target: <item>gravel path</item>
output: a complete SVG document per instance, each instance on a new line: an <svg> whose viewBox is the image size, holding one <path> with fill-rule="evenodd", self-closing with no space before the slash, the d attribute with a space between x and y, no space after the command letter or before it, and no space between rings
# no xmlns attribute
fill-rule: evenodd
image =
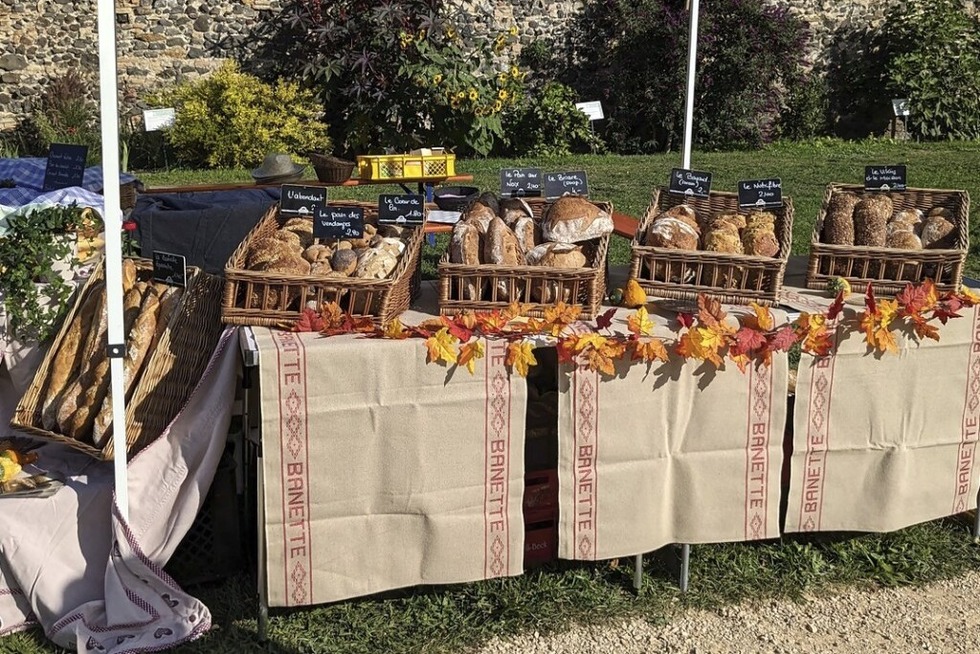
<svg viewBox="0 0 980 654"><path fill-rule="evenodd" d="M866 590L846 589L799 604L782 600L740 605L713 611L687 611L662 628L638 620L592 628L575 628L567 632L546 637L534 634L490 642L480 654L520 653L525 654L647 653L652 652L695 654L763 653L776 654L831 652L841 654L935 652L945 654L980 654L980 571L957 578L917 588Z"/></svg>

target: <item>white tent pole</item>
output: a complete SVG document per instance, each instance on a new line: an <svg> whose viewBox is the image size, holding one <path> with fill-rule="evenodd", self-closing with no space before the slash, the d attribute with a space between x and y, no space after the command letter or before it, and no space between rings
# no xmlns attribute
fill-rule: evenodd
<svg viewBox="0 0 980 654"><path fill-rule="evenodd" d="M106 284L108 319L108 342L110 357L115 494L118 506L124 519L128 520L127 453L126 443L123 362L125 339L123 320L121 226L122 215L119 184L118 101L115 17L115 0L98 0L98 18L102 160L104 186L105 216Z"/></svg>
<svg viewBox="0 0 980 654"><path fill-rule="evenodd" d="M687 73L687 93L686 98L684 143L682 168L691 169L691 158L693 123L694 94L696 66L699 6L699 0L690 0L690 21L689 54Z"/></svg>

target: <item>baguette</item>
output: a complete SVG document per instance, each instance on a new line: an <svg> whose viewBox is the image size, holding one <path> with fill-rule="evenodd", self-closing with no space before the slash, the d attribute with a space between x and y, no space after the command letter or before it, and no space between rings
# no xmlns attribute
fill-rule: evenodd
<svg viewBox="0 0 980 654"><path fill-rule="evenodd" d="M159 297L154 293L148 293L141 309L140 314L127 340L127 347L124 365L124 397L128 401L140 377L145 364L165 330L182 294L181 289L155 284L154 288ZM113 399L110 392L106 397L95 420L92 436L94 446L101 448L112 435L112 413Z"/></svg>
<svg viewBox="0 0 980 654"><path fill-rule="evenodd" d="M65 390L76 377L83 362L84 336L92 331L99 318L97 311L101 310L104 286L101 281L93 285L84 299L79 310L64 336L50 367L50 372L42 393L41 420L42 426L49 431L55 428L58 408Z"/></svg>
<svg viewBox="0 0 980 654"><path fill-rule="evenodd" d="M57 413L57 426L59 433L81 440L73 427L77 422L74 416L86 408L86 403L92 400L90 391L97 391L101 384L101 378L105 377L108 369L107 342L107 318L103 316L98 333L92 341L90 357L82 362L82 372L66 392ZM137 282L124 296L124 329L127 334L137 317L143 294L149 288L147 282ZM87 412L93 411L90 405ZM101 406L101 397L98 401Z"/></svg>

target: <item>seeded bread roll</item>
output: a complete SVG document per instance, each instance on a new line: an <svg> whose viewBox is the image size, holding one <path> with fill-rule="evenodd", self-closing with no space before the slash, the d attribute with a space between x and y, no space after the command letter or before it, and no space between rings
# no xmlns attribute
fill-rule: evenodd
<svg viewBox="0 0 980 654"><path fill-rule="evenodd" d="M886 247L899 249L914 250L922 249L922 243L920 239L915 233L910 230L896 230L886 237Z"/></svg>
<svg viewBox="0 0 980 654"><path fill-rule="evenodd" d="M886 242L895 232L907 232L915 234L915 232L922 226L919 224L913 225L900 221L890 221L886 226Z"/></svg>
<svg viewBox="0 0 980 654"><path fill-rule="evenodd" d="M574 243L599 238L613 232L612 216L584 198L577 196L564 196L555 201L549 208L541 224L541 235L544 240L565 243Z"/></svg>
<svg viewBox="0 0 980 654"><path fill-rule="evenodd" d="M821 239L823 243L839 245L853 245L855 231L853 214L854 208L860 200L858 196L849 192L832 194L825 217Z"/></svg>
<svg viewBox="0 0 980 654"><path fill-rule="evenodd" d="M697 229L684 219L670 215L665 212L656 217L649 226L645 238L645 244L656 247L686 250L698 250L699 236Z"/></svg>
<svg viewBox="0 0 980 654"><path fill-rule="evenodd" d="M875 195L860 201L854 208L854 244L859 246L878 247L884 247L886 238L886 225L893 212L893 206L889 197L885 195Z"/></svg>
<svg viewBox="0 0 980 654"><path fill-rule="evenodd" d="M928 217L922 226L921 235L921 240L924 248L935 249L946 249L954 247L956 236L955 227L952 222L939 215Z"/></svg>
<svg viewBox="0 0 980 654"><path fill-rule="evenodd" d="M890 219L889 224L893 224L894 223L906 225L914 229L913 231L923 222L924 218L923 213L917 209L906 209L904 210L896 211Z"/></svg>
<svg viewBox="0 0 980 654"><path fill-rule="evenodd" d="M744 254L744 248L740 237L738 231L730 227L723 227L711 230L705 233L703 240L704 250L725 253L740 254Z"/></svg>
<svg viewBox="0 0 980 654"><path fill-rule="evenodd" d="M774 231L776 222L776 216L770 212L752 212L745 218L745 227L749 228L756 227L764 227Z"/></svg>
<svg viewBox="0 0 980 654"><path fill-rule="evenodd" d="M283 225L282 230L291 232L297 235L300 240L301 247L305 249L311 246L314 241L312 220L301 218L292 218Z"/></svg>
<svg viewBox="0 0 980 654"><path fill-rule="evenodd" d="M742 243L745 254L755 256L774 257L778 255L779 251L779 243L772 229L765 225L759 225L752 227L748 227L742 231Z"/></svg>
<svg viewBox="0 0 980 654"><path fill-rule="evenodd" d="M709 218L707 222L701 226L703 232L721 228L722 226L727 225L735 229L736 233L740 230L746 227L746 217L740 214L730 213L718 213Z"/></svg>

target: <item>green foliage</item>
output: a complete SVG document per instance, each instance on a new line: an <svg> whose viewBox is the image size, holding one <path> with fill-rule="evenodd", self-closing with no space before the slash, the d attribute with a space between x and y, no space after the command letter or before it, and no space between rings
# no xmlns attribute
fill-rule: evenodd
<svg viewBox="0 0 980 654"><path fill-rule="evenodd" d="M467 16L450 13L444 0L333 0L288 0L280 13L263 22L243 47L246 66L268 78L298 79L322 98L334 139L346 151L360 154L391 149L402 151L433 144L457 148L459 154L470 152L485 155L502 136L501 113L520 98L525 72L497 61L497 57L517 36L516 28L485 39L463 31Z"/></svg>
<svg viewBox="0 0 980 654"><path fill-rule="evenodd" d="M297 83L281 81L268 85L252 75L240 72L234 63L226 63L210 76L176 86L151 97L150 103L160 106L173 106L176 110L176 123L165 135L179 160L186 165L209 167L246 167L258 165L267 153L274 151L297 154L309 151L324 151L330 148L327 126L319 120L322 112L312 93L299 87Z"/></svg>
<svg viewBox="0 0 980 654"><path fill-rule="evenodd" d="M608 117L603 126L605 141L618 152L633 153L680 149L683 137L689 24L689 14L680 0L613 0L588 4L573 28L572 45L563 78L584 97L602 100ZM798 77L808 35L804 23L783 8L771 7L759 0L719 0L703 4L698 35L698 60L694 114L694 141L700 149L756 147L771 139L787 85Z"/></svg>
<svg viewBox="0 0 980 654"><path fill-rule="evenodd" d="M887 85L892 97L909 97L912 110L909 120L910 131L924 139L980 139L980 18L967 14L959 0L910 0L896 5L883 24L879 41L888 58L887 71Z"/></svg>
<svg viewBox="0 0 980 654"><path fill-rule="evenodd" d="M74 70L50 81L40 100L38 109L34 111L29 120L30 124L28 129L34 141L32 149L42 155L46 155L48 145L52 143L78 144L88 146L88 165L97 164L101 159L101 137L97 105L87 97L93 83Z"/></svg>
<svg viewBox="0 0 980 654"><path fill-rule="evenodd" d="M8 324L13 335L28 341L43 341L50 335L68 309L67 302L75 289L55 269L60 266L72 269L78 264L75 254L75 230L82 224L84 210L73 204L69 206L54 206L34 210L26 214L7 217L7 230L0 239L0 288L8 317Z"/></svg>
<svg viewBox="0 0 980 654"><path fill-rule="evenodd" d="M587 116L574 105L577 100L575 91L559 82L549 81L539 88L528 91L520 103L505 116L505 127L510 153L519 156L561 156L605 149L602 140L592 130Z"/></svg>
<svg viewBox="0 0 980 654"><path fill-rule="evenodd" d="M827 80L823 75L812 73L801 76L787 87L786 105L778 117L778 133L780 137L795 140L803 140L825 136L831 133L830 114Z"/></svg>

